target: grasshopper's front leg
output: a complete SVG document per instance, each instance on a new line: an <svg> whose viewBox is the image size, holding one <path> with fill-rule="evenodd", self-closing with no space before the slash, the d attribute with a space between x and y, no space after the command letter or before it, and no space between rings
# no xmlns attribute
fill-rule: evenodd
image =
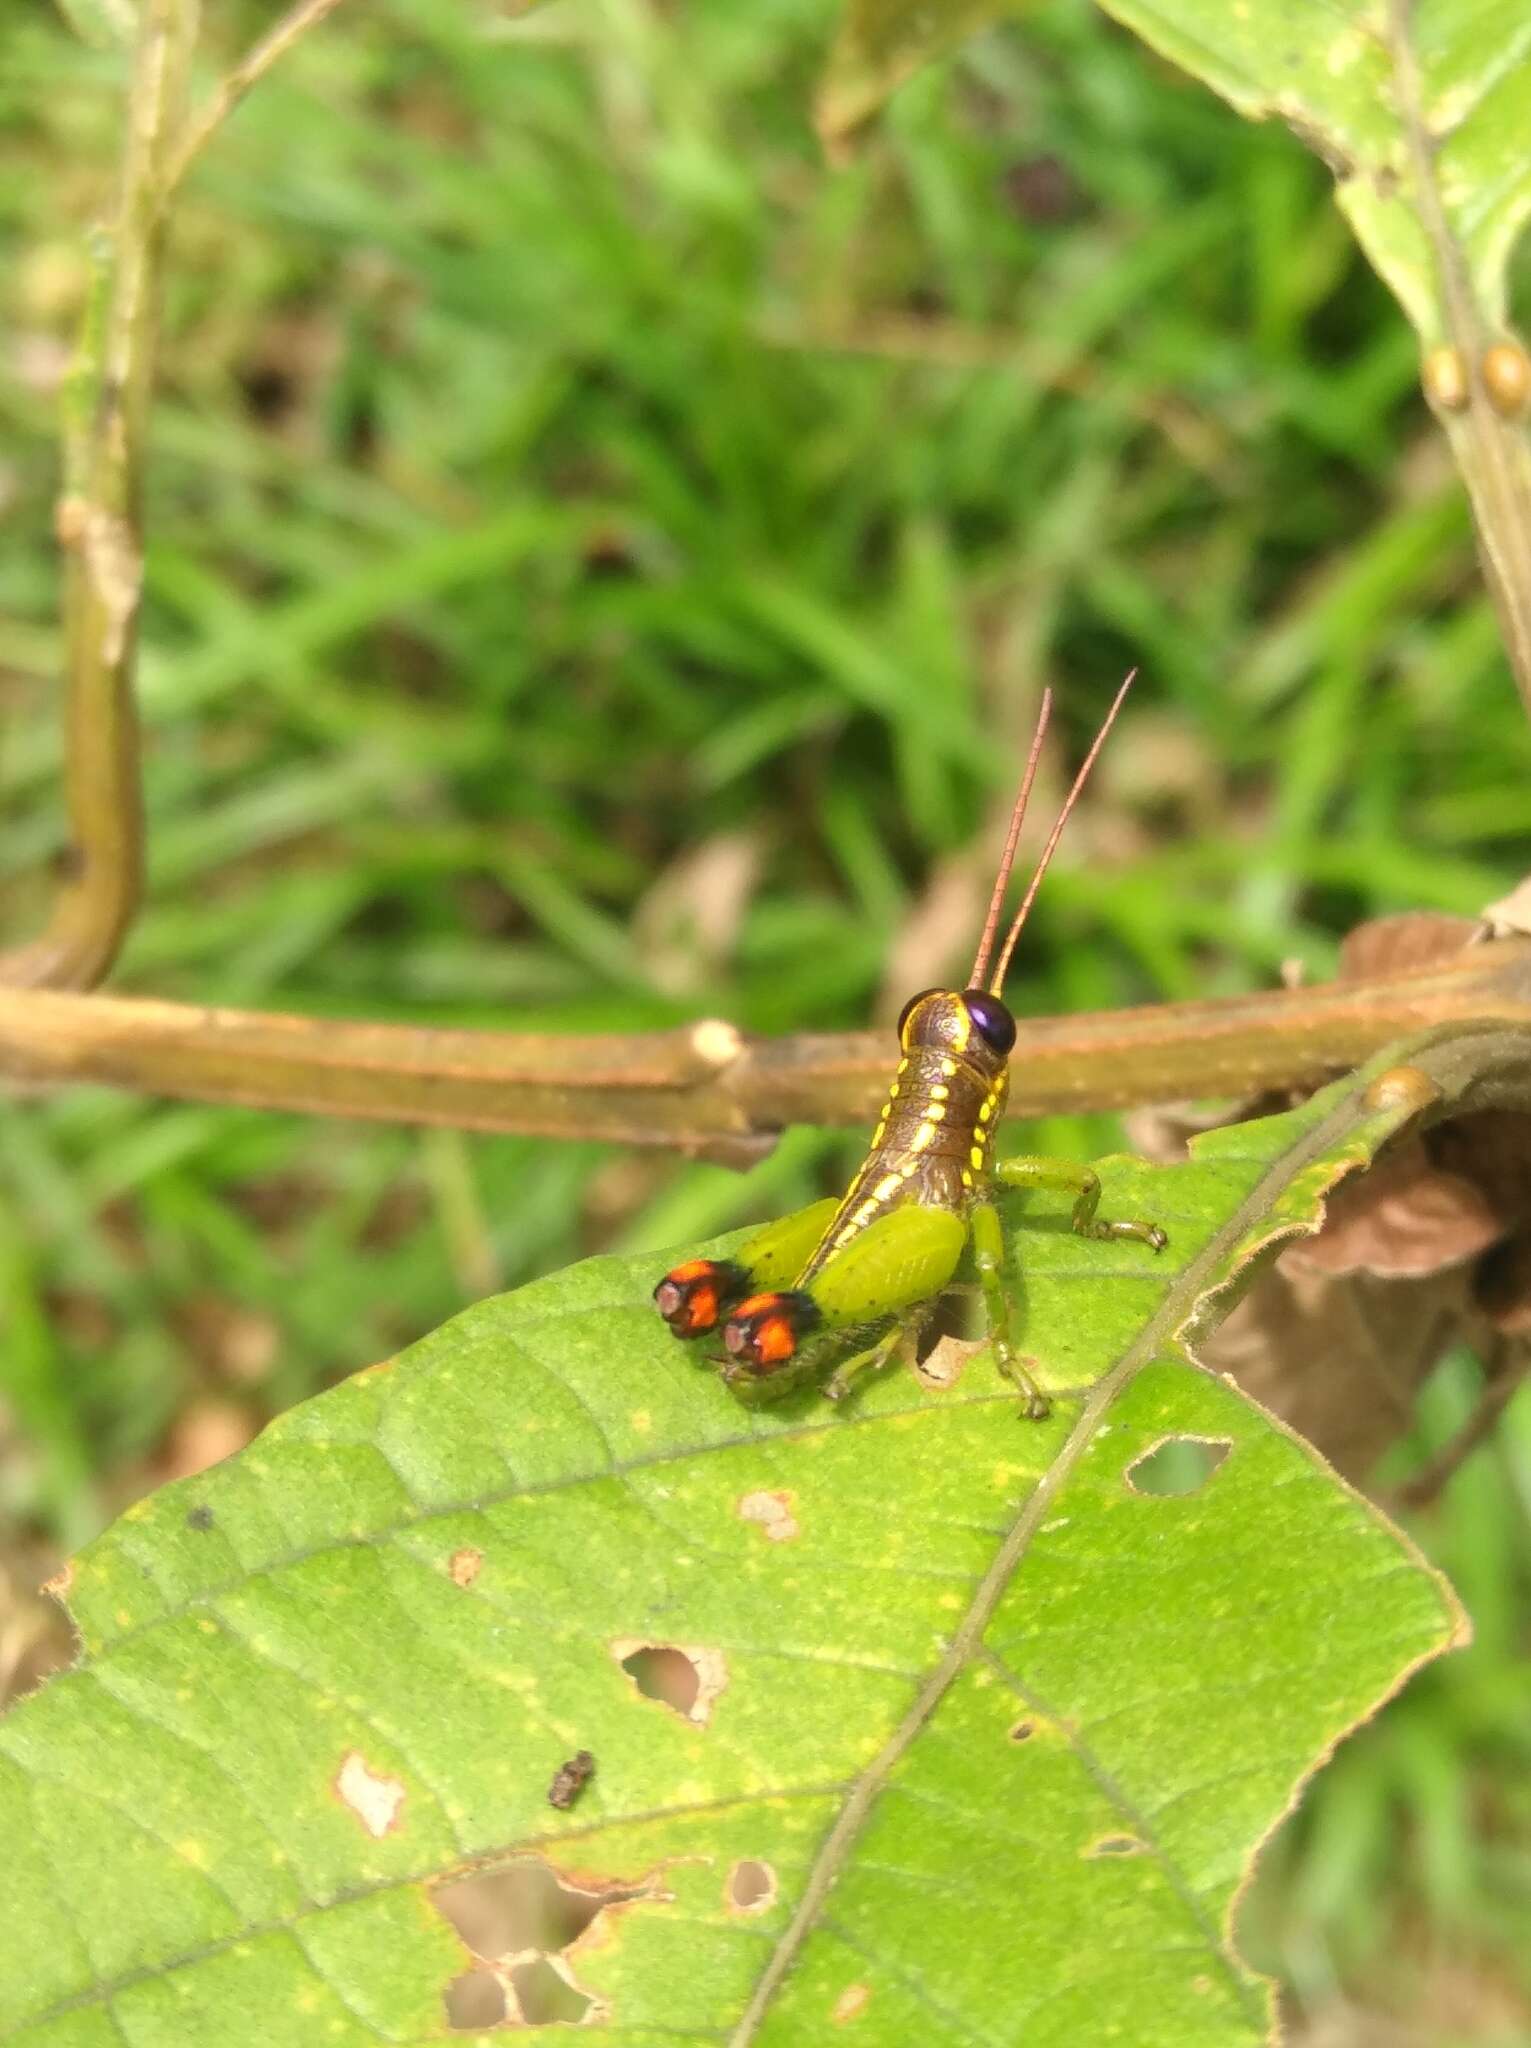
<svg viewBox="0 0 1531 2048"><path fill-rule="evenodd" d="M1116 1238L1130 1239L1145 1243L1158 1253L1168 1241L1164 1230L1155 1223L1139 1220L1109 1221L1096 1215L1101 1193L1099 1177L1091 1168L1061 1160L1022 1155L994 1162L992 1177L1006 1188L1024 1190L1041 1187L1061 1189L1075 1193L1070 1226L1078 1235L1097 1240Z"/></svg>

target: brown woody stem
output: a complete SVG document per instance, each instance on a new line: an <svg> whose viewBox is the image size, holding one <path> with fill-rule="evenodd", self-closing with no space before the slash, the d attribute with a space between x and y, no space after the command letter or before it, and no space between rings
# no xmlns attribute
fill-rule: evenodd
<svg viewBox="0 0 1531 2048"><path fill-rule="evenodd" d="M750 1040L719 1020L648 1035L563 1038L249 1013L133 999L0 989L0 1072L31 1083L97 1082L170 1097L348 1117L668 1147L746 1165L791 1124L844 1125L869 1119L885 1086L891 1050L884 1032ZM1531 1025L1531 940L1517 937L1475 946L1424 970L1194 1003L1023 1021L1012 1064L1011 1111L1022 1116L1247 1093L1320 1082L1411 1032L1480 1019Z"/></svg>

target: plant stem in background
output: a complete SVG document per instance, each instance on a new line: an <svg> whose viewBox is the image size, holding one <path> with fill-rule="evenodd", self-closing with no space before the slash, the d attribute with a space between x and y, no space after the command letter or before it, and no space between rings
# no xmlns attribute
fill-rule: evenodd
<svg viewBox="0 0 1531 2048"><path fill-rule="evenodd" d="M196 9L185 0L143 0L131 73L118 210L114 226L100 236L96 282L66 390L65 488L57 509L57 534L65 553L67 792L70 839L57 900L45 933L0 960L0 979L15 985L88 989L108 974L140 901L143 867L143 826L137 717L133 686L142 579L141 503L145 439L154 374L164 237L162 194L168 151L182 121Z"/></svg>
<svg viewBox="0 0 1531 2048"><path fill-rule="evenodd" d="M1405 136L1420 221L1434 261L1438 307L1460 376L1433 378L1428 357L1425 390L1445 430L1471 502L1482 565L1503 631L1506 653L1523 702L1531 714L1531 450L1522 421L1500 409L1484 372L1489 350L1504 343L1481 302L1443 206L1435 165L1435 144L1423 112L1420 75L1407 0L1389 0L1387 29L1397 88L1398 112Z"/></svg>
<svg viewBox="0 0 1531 2048"><path fill-rule="evenodd" d="M32 1082L96 1082L173 1097L324 1115L667 1147L742 1166L757 1158L792 1123L855 1124L871 1118L885 1085L890 1053L887 1033L815 1034L751 1041L721 1019L652 1034L585 1036L516 1034L255 1013L98 996L0 990L0 1073ZM1422 971L1194 1002L1021 1021L1011 1086L1011 1112L1023 1116L1252 1093L1317 1083L1411 1032L1474 1021L1531 1022L1531 940L1515 937L1480 945Z"/></svg>

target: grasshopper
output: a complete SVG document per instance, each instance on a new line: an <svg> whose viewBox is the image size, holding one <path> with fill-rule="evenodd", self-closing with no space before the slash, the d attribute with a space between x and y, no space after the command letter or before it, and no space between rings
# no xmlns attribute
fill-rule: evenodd
<svg viewBox="0 0 1531 2048"><path fill-rule="evenodd" d="M1039 1157L993 1158L994 1138L1005 1104L1016 1023L1002 996L1009 964L1044 873L1134 677L1123 682L1059 813L990 973L1000 917L1051 708L1051 692L1045 690L972 970L963 989L928 989L911 997L898 1020L900 1059L864 1161L843 1196L816 1203L762 1229L730 1260L691 1259L671 1269L654 1289L655 1304L674 1335L690 1340L722 1328L722 1378L744 1400L769 1399L837 1364L822 1391L840 1400L859 1374L879 1368L903 1342L912 1345L970 1245L996 1364L1021 1392L1026 1416L1045 1417L1049 1404L1014 1348L1002 1229L993 1189L1058 1188L1073 1192L1072 1230L1089 1239L1136 1239L1158 1252L1168 1240L1156 1223L1099 1217L1100 1180L1090 1167Z"/></svg>

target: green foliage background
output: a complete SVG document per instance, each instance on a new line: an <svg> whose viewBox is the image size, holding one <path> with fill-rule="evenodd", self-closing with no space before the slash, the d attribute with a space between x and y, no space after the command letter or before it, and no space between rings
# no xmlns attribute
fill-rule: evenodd
<svg viewBox="0 0 1531 2048"><path fill-rule="evenodd" d="M1417 396L1415 344L1332 209L1325 175L1280 129L1248 127L1076 0L1053 0L912 83L848 169L823 170L808 107L833 22L815 0L685 8L564 0L518 23L490 8L392 0L334 18L245 108L199 172L179 222L155 446L145 663L153 902L124 959L122 985L181 996L407 1016L620 1029L717 1008L763 1031L861 1021L880 996L890 937L989 818L1039 682L1059 682L1077 736L1131 660L1146 669L1131 723L1029 935L1021 1003L1039 1011L1246 987L1295 958L1320 974L1358 916L1422 904L1470 912L1523 872L1531 829L1531 746L1477 581L1459 488ZM462 1142L86 1095L6 1106L0 1155L1 1513L71 1542L91 1531L200 1412L261 1418L446 1318L463 1300L597 1246L640 1247L714 1229L816 1193L851 1141L801 1135L753 1176L504 1139ZM1531 1894L1525 1562L1531 1431L1524 1407L1420 1533L1473 1608L1480 1637L1343 1759L1270 1914L1315 2005L1408 1946L1443 2013L1431 2039L1510 2040L1525 2008L1514 1931ZM84 280L79 238L107 179L116 123L113 64L37 8L7 20L0 80L0 682L5 709L3 866L15 935L33 928L58 843L53 386ZM713 893L737 833L755 846L757 881L713 941L675 936L655 879ZM1442 1434L1471 1394L1465 1373L1435 1387L1421 1427ZM231 54L270 14L231 5L209 32ZM1088 1153L1107 1131L1058 1122L1027 1141Z"/></svg>

